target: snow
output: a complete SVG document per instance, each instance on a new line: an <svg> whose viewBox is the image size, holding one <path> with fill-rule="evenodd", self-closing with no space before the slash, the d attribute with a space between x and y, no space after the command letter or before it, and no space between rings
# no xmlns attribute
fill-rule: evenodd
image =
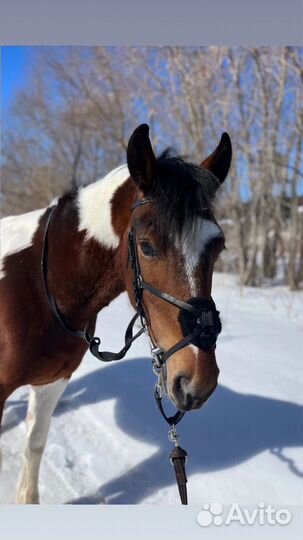
<svg viewBox="0 0 303 540"><path fill-rule="evenodd" d="M223 327L217 346L217 359L220 370L220 385L203 409L186 414L180 425L181 443L189 453L188 470L189 503L198 505L216 501L226 504L236 502L255 505L261 502L284 505L297 504L300 499L303 468L300 446L300 407L302 390L303 326L302 293L292 293L281 287L261 289L239 288L231 276L216 273L213 288L215 301L221 312ZM101 364L88 353L67 388L55 412L41 468L40 491L41 503L180 504L172 468L168 460L171 445L168 440L166 424L158 412L153 397L154 376L152 372L148 344L145 337L141 337L123 361L110 364ZM3 458L0 485L0 503L13 503L24 441L27 388L23 387L15 392L6 404L1 441ZM117 350L122 346L124 331L132 313L127 297L123 294L101 313L98 319L97 334L102 337L102 349Z"/></svg>

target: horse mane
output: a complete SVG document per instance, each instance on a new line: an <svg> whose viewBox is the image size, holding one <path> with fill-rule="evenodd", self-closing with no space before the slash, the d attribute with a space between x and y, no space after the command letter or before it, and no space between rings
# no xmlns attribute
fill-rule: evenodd
<svg viewBox="0 0 303 540"><path fill-rule="evenodd" d="M218 181L211 172L195 164L185 161L183 157L172 155L171 149L167 149L157 158L156 165L156 177L152 188L148 196L152 197L157 210L153 224L156 228L161 246L165 251L168 243L176 239L184 238L193 232L197 221L196 217L204 215L207 211L212 214L211 202L213 197L209 190L212 180L217 184Z"/></svg>

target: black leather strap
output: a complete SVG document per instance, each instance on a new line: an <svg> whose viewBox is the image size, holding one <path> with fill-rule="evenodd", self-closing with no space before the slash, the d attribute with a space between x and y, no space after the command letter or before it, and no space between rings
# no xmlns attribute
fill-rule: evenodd
<svg viewBox="0 0 303 540"><path fill-rule="evenodd" d="M123 358L133 343L144 331L143 327L133 336L133 328L136 321L141 315L141 311L139 308L138 310L131 320L125 332L125 346L117 353L105 351L99 351L99 346L101 342L100 338L90 335L86 328L83 330L76 330L70 327L66 322L57 305L55 298L49 291L47 278L48 268L47 264L48 256L48 235L49 227L56 208L54 206L50 211L46 224L43 240L43 244L41 261L42 281L47 300L51 311L62 327L67 333L75 337L85 340L88 345L91 352L98 359L106 362L119 360Z"/></svg>
<svg viewBox="0 0 303 540"><path fill-rule="evenodd" d="M83 339L88 343L89 343L90 336L88 334L86 328L82 331L71 328L66 322L58 307L55 299L53 295L49 291L47 278L48 268L47 264L48 258L48 233L50 224L57 206L54 206L49 213L44 232L42 253L41 262L41 266L43 287L47 298L50 309L53 314L65 331L69 334L76 337Z"/></svg>
<svg viewBox="0 0 303 540"><path fill-rule="evenodd" d="M183 348L189 343L197 336L201 333L201 327L196 327L192 332L183 338L168 350L161 355L161 363L165 363L168 359L171 356Z"/></svg>
<svg viewBox="0 0 303 540"><path fill-rule="evenodd" d="M93 355L100 360L105 362L116 361L121 359L124 357L134 341L145 331L143 327L133 336L133 328L136 321L141 314L137 312L131 320L126 330L125 337L125 344L123 348L117 353L110 352L106 351L99 351L99 346L101 342L100 337L94 337L90 340L89 345L90 350Z"/></svg>
<svg viewBox="0 0 303 540"><path fill-rule="evenodd" d="M181 300L180 300L173 296L154 287L143 281L139 281L139 287L148 291L152 294L173 305L180 308L180 309L184 309L193 313L197 318L201 315L200 311L190 304Z"/></svg>
<svg viewBox="0 0 303 540"><path fill-rule="evenodd" d="M157 385L155 386L154 395L155 399L158 407L163 417L170 426L177 425L183 417L185 414L185 412L179 411L178 409L174 416L169 417L165 414L162 403L162 398L159 394Z"/></svg>

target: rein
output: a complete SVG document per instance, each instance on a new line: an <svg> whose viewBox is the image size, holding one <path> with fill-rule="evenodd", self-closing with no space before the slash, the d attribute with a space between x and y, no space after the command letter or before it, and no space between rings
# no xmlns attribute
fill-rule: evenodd
<svg viewBox="0 0 303 540"><path fill-rule="evenodd" d="M83 330L75 330L68 325L56 302L55 298L49 289L47 280L48 268L48 232L56 207L50 210L44 232L41 261L42 282L45 294L51 311L64 330L72 336L85 340L92 354L98 359L105 362L116 361L124 357L134 341L144 333L148 336L150 342L153 361L153 370L158 379L154 391L154 396L160 412L170 427L168 435L170 440L174 444L174 448L170 455L170 460L174 468L181 501L182 504L188 504L187 495L185 466L187 458L187 452L180 447L176 426L186 413L178 410L173 416L167 416L163 408L162 399L165 394L162 376L162 371L168 359L199 336L203 341L203 349L207 350L210 346L214 346L220 329L216 331L216 323L220 317L213 300L205 299L201 301L198 308L150 285L144 281L141 273L137 249L136 234L134 227L130 229L128 236L128 245L129 261L134 274L133 289L136 307L136 312L127 327L125 334L125 345L119 352L99 351L100 338L90 334L88 330L89 322ZM153 340L150 329L150 324L145 312L142 300L144 290L166 302L180 309L191 313L195 323L194 329L174 345L168 351L163 351ZM132 211L142 205L152 202L152 199L145 198L135 202L132 207ZM139 331L134 335L133 331L136 320L140 318L141 326Z"/></svg>
<svg viewBox="0 0 303 540"><path fill-rule="evenodd" d="M101 342L100 338L92 336L87 329L90 323L82 330L76 330L68 325L59 309L54 296L49 289L47 280L48 268L48 233L50 224L56 207L53 207L48 217L44 232L42 253L41 262L42 279L44 291L51 311L62 327L66 332L72 336L82 339L87 343L92 354L100 360L106 362L118 360L122 359L126 354L132 344L145 330L143 327L133 336L133 327L140 314L137 312L131 320L125 332L125 345L118 353L108 352L107 351L99 352L98 348Z"/></svg>

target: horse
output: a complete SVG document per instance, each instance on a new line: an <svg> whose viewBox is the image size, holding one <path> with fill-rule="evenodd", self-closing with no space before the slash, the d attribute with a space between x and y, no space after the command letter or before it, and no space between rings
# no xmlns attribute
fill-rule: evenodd
<svg viewBox="0 0 303 540"><path fill-rule="evenodd" d="M167 355L160 371L164 391L180 413L200 408L213 393L217 385L219 372L215 354L216 338L205 345L202 337L192 330L194 325L192 312L205 302L211 302L212 276L216 259L225 246L224 234L215 218L212 204L216 193L228 174L232 156L230 136L224 132L215 151L197 166L167 152L156 157L149 138L149 127L142 123L131 135L127 148L127 165L120 166L95 183L69 191L54 201L46 208L1 220L0 294L1 298L0 327L0 425L5 402L13 391L23 385L31 385L28 407L26 441L16 499L17 503L39 503L38 476L52 414L73 373L79 365L90 344L89 340L80 338L93 335L97 314L122 292L127 291L131 304L140 315L157 350L156 355ZM137 284L145 284L140 296L134 285L134 264L130 251L130 232L135 259ZM71 331L75 328L84 328L85 332Z"/></svg>

